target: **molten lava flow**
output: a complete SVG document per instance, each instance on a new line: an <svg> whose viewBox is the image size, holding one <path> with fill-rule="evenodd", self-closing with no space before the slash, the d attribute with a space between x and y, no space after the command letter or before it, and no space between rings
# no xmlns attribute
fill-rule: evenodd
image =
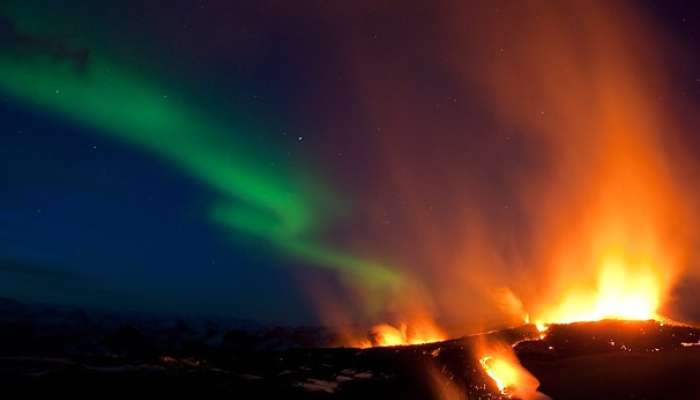
<svg viewBox="0 0 700 400"><path fill-rule="evenodd" d="M369 338L354 342L351 346L363 348L372 347L397 346L422 344L446 340L446 334L432 322L427 320L413 322L411 325L402 322L395 326L385 323L374 326L371 331Z"/></svg>
<svg viewBox="0 0 700 400"><path fill-rule="evenodd" d="M504 344L485 346L479 353L481 354L479 361L486 374L492 379L500 392L506 396L526 400L547 397L536 390L539 386L539 381L528 371L520 364L511 347Z"/></svg>
<svg viewBox="0 0 700 400"><path fill-rule="evenodd" d="M518 381L518 371L515 365L501 358L495 358L492 356L484 356L479 360L482 366L491 379L494 381L500 391L505 394L507 389L514 387Z"/></svg>

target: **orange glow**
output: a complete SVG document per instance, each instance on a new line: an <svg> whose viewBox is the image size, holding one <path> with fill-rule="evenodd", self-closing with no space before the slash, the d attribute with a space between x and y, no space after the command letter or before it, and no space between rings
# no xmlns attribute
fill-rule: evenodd
<svg viewBox="0 0 700 400"><path fill-rule="evenodd" d="M535 324L536 327L539 333L544 333L548 331L548 326L544 323L540 321L537 321Z"/></svg>
<svg viewBox="0 0 700 400"><path fill-rule="evenodd" d="M498 389L503 395L524 400L547 397L538 392L539 382L535 377L520 364L511 347L504 344L497 345L485 346L480 352L479 362L486 373L494 382Z"/></svg>
<svg viewBox="0 0 700 400"><path fill-rule="evenodd" d="M663 280L659 279L658 274L651 265L638 264L634 265L626 264L623 257L612 257L604 260L599 271L596 288L586 291L573 291L565 295L562 301L544 312L541 318L547 322L566 323L578 321L589 321L605 319L620 319L637 320L660 319L657 310L660 304L663 291Z"/></svg>
<svg viewBox="0 0 700 400"><path fill-rule="evenodd" d="M504 50L493 57L484 54L475 76L467 75L466 79L480 86L501 119L518 127L540 152L540 169L523 174L520 181L521 204L529 223L526 249L514 260L525 262L524 275L520 281L511 274L503 277L518 295L533 321L544 323L563 323L608 319L660 319L675 284L688 265L693 213L689 207L692 190L680 180L678 160L684 158L682 149L672 146L668 140L674 129L672 110L658 100L668 88L663 67L648 49L658 44L652 26L632 9L619 14L605 3L592 1L563 7L540 3L538 7L513 6L504 30L500 13L477 23L493 41L493 47ZM644 45L629 41L629 37L645 37ZM518 71L527 71L533 79L521 79ZM510 308L515 315L523 315L516 305Z"/></svg>
<svg viewBox="0 0 700 400"><path fill-rule="evenodd" d="M621 252L609 252L601 262L594 285L571 285L569 289L562 294L560 299L542 307L534 323L542 338L548 329L547 324L556 323L568 323L580 321L595 321L605 319L646 320L652 319L659 320L665 319L657 313L663 297L667 295L667 288L661 271L648 260L636 259ZM530 323L529 313L524 319L526 323Z"/></svg>
<svg viewBox="0 0 700 400"><path fill-rule="evenodd" d="M428 375L431 381L436 399L443 400L466 400L466 396L458 386L450 379L433 366L428 369Z"/></svg>
<svg viewBox="0 0 700 400"><path fill-rule="evenodd" d="M381 324L374 327L372 333L374 339L378 346L395 346L407 344L412 344L407 334L407 325L402 323L398 328L388 324Z"/></svg>
<svg viewBox="0 0 700 400"><path fill-rule="evenodd" d="M487 373L494 381L501 392L507 395L507 390L516 386L519 379L519 374L520 372L517 366L506 360L501 358L495 358L492 356L485 356L479 360L482 366Z"/></svg>
<svg viewBox="0 0 700 400"><path fill-rule="evenodd" d="M487 8L476 2L457 2L431 9L430 19L416 16L416 21L430 20L414 39L417 51L383 47L391 43L339 32L348 74L360 95L370 125L377 130L376 145L382 168L377 168L377 192L367 197L367 220L384 220L391 209L391 223L371 225L352 243L363 251L381 254L398 266L406 278L407 286L389 294L364 290L346 295L337 303L361 305L334 313L359 322L391 320L386 316L412 317L415 292L429 314L449 322L455 336L524 323L535 324L542 338L547 334L547 324L606 319L682 319L670 302L675 285L685 274L697 274L697 208L697 160L683 134L687 107L678 107L674 77L669 67L679 55L642 9L625 3L597 0L582 2L508 2ZM426 71L396 66L433 65L455 94L444 100L435 93L427 97L420 89ZM377 328L380 345L411 343L400 324ZM375 12L394 15L389 7ZM367 339L364 347L378 344Z"/></svg>
<svg viewBox="0 0 700 400"><path fill-rule="evenodd" d="M400 323L396 326L384 323L373 327L368 338L356 341L350 346L363 348L374 347L413 345L442 341L448 339L443 331L430 321L426 320L417 321L409 325L405 323Z"/></svg>

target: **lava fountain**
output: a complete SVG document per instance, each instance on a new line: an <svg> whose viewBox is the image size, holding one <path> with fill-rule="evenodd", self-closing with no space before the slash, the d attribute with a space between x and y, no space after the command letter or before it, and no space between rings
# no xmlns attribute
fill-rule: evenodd
<svg viewBox="0 0 700 400"><path fill-rule="evenodd" d="M639 12L626 6L594 1L582 3L553 4L539 1L530 5L506 4L496 12L480 11L478 21L465 12L458 15L474 24L461 23L463 38L475 31L488 38L488 45L469 42L459 54L478 54L461 73L469 83L480 88L496 116L515 131L523 132L523 139L537 154L516 182L526 228L519 238L519 262L525 265L523 279L507 277L533 321L543 324L608 319L661 319L679 277L686 272L694 241L692 203L696 193L682 178L686 152L678 143L680 137L674 111L669 102L658 101L673 91L668 69L659 54L669 47L652 22ZM496 56L488 52L500 48Z"/></svg>

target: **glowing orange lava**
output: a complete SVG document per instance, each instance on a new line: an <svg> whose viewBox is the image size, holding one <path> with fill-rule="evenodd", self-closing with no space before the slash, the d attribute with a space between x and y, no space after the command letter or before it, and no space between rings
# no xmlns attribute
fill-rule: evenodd
<svg viewBox="0 0 700 400"><path fill-rule="evenodd" d="M480 352L479 362L486 373L494 382L500 392L506 396L526 400L540 398L547 398L542 393L538 392L539 382L534 376L521 365L510 346L503 344L485 346Z"/></svg>
<svg viewBox="0 0 700 400"><path fill-rule="evenodd" d="M446 340L447 336L433 323L429 321L419 321L409 325L405 323L399 323L397 327L386 323L377 325L372 328L369 338L361 340L353 344L356 347L365 348L372 347L395 346L422 344Z"/></svg>
<svg viewBox="0 0 700 400"><path fill-rule="evenodd" d="M662 319L657 311L661 303L662 297L665 293L664 280L658 268L647 259L631 257L620 252L614 252L606 256L601 262L595 286L590 288L574 288L564 295L559 302L541 312L537 319L538 330L547 323L567 323L579 321L592 321L605 319L645 320L652 319Z"/></svg>

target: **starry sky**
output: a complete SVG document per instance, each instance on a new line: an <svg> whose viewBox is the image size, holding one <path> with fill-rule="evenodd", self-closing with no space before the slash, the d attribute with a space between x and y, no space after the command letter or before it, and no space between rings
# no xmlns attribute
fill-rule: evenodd
<svg viewBox="0 0 700 400"><path fill-rule="evenodd" d="M487 29L468 31L468 38L460 37L450 18L450 2L225 1L221 0L123 1L115 2L12 0L0 4L0 191L0 296L32 301L150 312L207 313L283 323L307 323L323 321L318 303L328 302L359 318L377 311L407 282L417 282L428 292L438 284L431 272L446 269L472 228L487 233L503 260L518 259L530 228L515 192L526 170L543 175L541 145L502 120L473 83L465 82L454 70L479 65L479 58L511 50L487 37ZM670 79L668 103L672 102L679 131L670 142L687 147L700 145L695 114L700 96L700 13L691 2L673 1L661 5L635 1L629 6L649 18L666 45L654 47ZM487 5L474 2L465 13L512 12L506 1ZM527 268L501 267L502 276L527 274ZM689 186L696 178L694 170L686 170ZM692 290L692 279L678 290Z"/></svg>

